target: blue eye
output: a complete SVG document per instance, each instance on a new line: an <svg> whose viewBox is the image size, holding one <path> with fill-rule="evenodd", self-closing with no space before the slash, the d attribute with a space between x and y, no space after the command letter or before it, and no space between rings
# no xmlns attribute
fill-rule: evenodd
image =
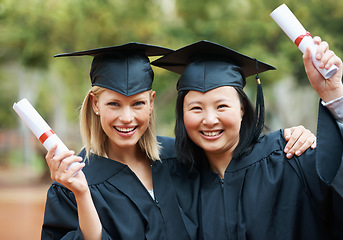
<svg viewBox="0 0 343 240"><path fill-rule="evenodd" d="M145 105L145 102L143 101L138 101L134 103L133 106L136 106Z"/></svg>
<svg viewBox="0 0 343 240"><path fill-rule="evenodd" d="M106 105L113 106L119 106L119 103L117 102L110 102Z"/></svg>

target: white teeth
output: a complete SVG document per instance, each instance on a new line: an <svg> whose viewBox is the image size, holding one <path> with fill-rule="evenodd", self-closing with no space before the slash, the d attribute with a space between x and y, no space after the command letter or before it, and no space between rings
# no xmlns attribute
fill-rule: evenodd
<svg viewBox="0 0 343 240"><path fill-rule="evenodd" d="M211 132L201 132L206 136L216 136L220 134L220 131L215 131Z"/></svg>
<svg viewBox="0 0 343 240"><path fill-rule="evenodd" d="M134 127L128 128L116 127L117 130L121 132L130 132L134 130L136 128Z"/></svg>

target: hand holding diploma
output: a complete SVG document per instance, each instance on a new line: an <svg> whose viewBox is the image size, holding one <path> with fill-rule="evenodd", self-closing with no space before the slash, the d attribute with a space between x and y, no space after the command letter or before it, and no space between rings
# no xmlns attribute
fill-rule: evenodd
<svg viewBox="0 0 343 240"><path fill-rule="evenodd" d="M27 99L24 98L17 103L14 103L13 108L30 129L32 132L48 151L55 146L56 146L55 150L53 155L58 155L64 152L69 152L69 150L57 135L53 131L50 127L40 115L34 108ZM79 162L72 162L68 167L69 170L73 165L80 164Z"/></svg>
<svg viewBox="0 0 343 240"><path fill-rule="evenodd" d="M307 76L312 86L317 92L323 101L327 103L333 100L343 97L343 89L342 78L343 72L342 65L342 61L334 52L329 49L329 45L326 41L321 41L320 37L316 36L314 39L315 43L319 46L315 56L312 53L309 47L303 56L304 64ZM323 77L316 69L312 62L313 57L314 57L319 61L319 67L321 68L330 69L334 65L338 67L338 68L334 75L325 81L323 81Z"/></svg>
<svg viewBox="0 0 343 240"><path fill-rule="evenodd" d="M332 77L336 72L338 68L336 65L332 65L329 69L319 67L320 61L315 57L317 52L318 46L314 41L309 32L308 33L305 29L294 15L285 4L283 4L275 9L270 15L274 20L286 34L297 46L304 55L308 46L312 53L312 59L313 63L317 69L322 75L326 79Z"/></svg>

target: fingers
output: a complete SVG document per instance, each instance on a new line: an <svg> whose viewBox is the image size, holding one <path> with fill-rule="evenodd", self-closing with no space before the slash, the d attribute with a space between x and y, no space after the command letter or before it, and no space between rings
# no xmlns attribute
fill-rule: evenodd
<svg viewBox="0 0 343 240"><path fill-rule="evenodd" d="M294 128L287 128L285 129L284 130L284 134L286 142L287 140L288 142L294 130ZM288 145L287 143L286 147Z"/></svg>
<svg viewBox="0 0 343 240"><path fill-rule="evenodd" d="M325 41L323 41L319 38L321 37L316 36L315 38L314 36L314 42L319 45L316 53L315 58L320 61L319 65L319 68L323 68L328 69L333 65L335 64L335 65L339 64L339 61L333 51L329 49L329 44Z"/></svg>
<svg viewBox="0 0 343 240"><path fill-rule="evenodd" d="M294 155L294 151L295 152L293 147L295 143L296 143L301 134L305 129L303 126L300 126L296 127L285 129L284 133L286 141L288 141L285 147L284 152L287 153L286 157L290 158ZM292 149L293 148L293 151Z"/></svg>
<svg viewBox="0 0 343 240"><path fill-rule="evenodd" d="M49 166L51 173L52 174L53 174L61 170L62 169L64 169L67 167L63 167L63 164L61 169L61 165L64 161L64 166L65 164L65 162L69 160L67 158L73 155L75 153L72 151L66 151L54 156L50 159L46 160L50 162L50 166Z"/></svg>
<svg viewBox="0 0 343 240"><path fill-rule="evenodd" d="M50 169L51 162L51 158L52 159L57 148L57 145L56 144L50 148L47 153L45 157L47 163Z"/></svg>
<svg viewBox="0 0 343 240"><path fill-rule="evenodd" d="M328 69L332 66L333 62L331 59L334 55L334 53L330 50L329 49L329 45L326 41L322 41L320 37L316 36L313 39L314 41L318 46L317 50L314 56L320 62L318 66L321 68L325 68L324 67ZM305 67L311 67L310 61L312 57L312 53L310 48L308 47L303 57L305 63Z"/></svg>
<svg viewBox="0 0 343 240"><path fill-rule="evenodd" d="M321 60L326 51L329 49L329 46L327 42L323 41L319 43L318 46L315 56L315 57L317 60Z"/></svg>
<svg viewBox="0 0 343 240"><path fill-rule="evenodd" d="M317 144L316 140L316 138L314 142L311 146L311 149L315 149L316 147L316 142Z"/></svg>
<svg viewBox="0 0 343 240"><path fill-rule="evenodd" d="M47 162L49 162L49 166L52 180L62 183L66 181L68 179L74 176L80 169L84 167L84 163L80 163L82 160L82 158L78 156L74 155L74 151L66 151L54 156L50 159L48 159L48 157L52 157L50 153L47 154Z"/></svg>
<svg viewBox="0 0 343 240"><path fill-rule="evenodd" d="M318 45L320 44L322 40L321 39L319 36L314 36L313 38L314 42Z"/></svg>
<svg viewBox="0 0 343 240"><path fill-rule="evenodd" d="M85 165L85 163L78 161L82 161L82 158L73 155L73 156L66 158L64 162L63 160L63 166L61 163L61 168L59 171L55 172L54 178L53 180L58 182L68 187L69 184L72 184L75 179L74 177L76 173L78 173ZM74 161L70 164L68 164L72 161Z"/></svg>
<svg viewBox="0 0 343 240"><path fill-rule="evenodd" d="M307 47L306 51L303 56L303 60L305 68L305 72L306 70L307 75L315 70L315 66L313 65L312 58L312 53L309 47L308 49Z"/></svg>
<svg viewBox="0 0 343 240"><path fill-rule="evenodd" d="M316 145L316 139L315 135L311 133L312 132L306 129L302 126L297 126L299 127L292 128L289 130L285 129L285 137L287 141L286 134L290 135L289 134L290 131L292 136L288 136L289 140L285 147L284 152L286 153L286 157L289 158L293 157L293 155L299 156L310 147L315 149Z"/></svg>
<svg viewBox="0 0 343 240"><path fill-rule="evenodd" d="M316 136L308 130L305 131L300 137L297 142L293 147L293 148L295 152L294 154L297 156L299 156L307 150L307 149L316 145ZM291 151L292 152L293 152L292 148Z"/></svg>

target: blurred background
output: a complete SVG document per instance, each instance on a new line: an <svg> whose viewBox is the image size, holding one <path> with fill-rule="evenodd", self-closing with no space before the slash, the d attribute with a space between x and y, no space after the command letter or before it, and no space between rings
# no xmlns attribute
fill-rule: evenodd
<svg viewBox="0 0 343 240"><path fill-rule="evenodd" d="M123 44L130 42L138 42L163 46L176 49L203 39L218 43L275 66L278 70L261 74L266 103L266 124L273 130L302 124L315 133L316 125L318 97L308 83L302 61L302 54L269 15L279 5L286 3L303 25L313 36L318 35L328 42L337 55L343 57L343 17L342 13L343 1L329 0L283 0L144 0L99 0L95 1L73 0L0 0L0 81L1 85L0 104L0 239L39 239L44 210L46 192L51 182L49 172L44 159L46 152L39 142L12 109L13 103L26 97L69 148L78 152L82 146L78 123L79 108L85 95L90 88L89 71L92 57L52 58L55 54ZM179 75L154 67L155 79L153 87L157 92L156 108L157 118L157 130L160 135L173 136L174 118L174 108L176 96L175 85ZM254 103L256 82L252 75L245 89Z"/></svg>

